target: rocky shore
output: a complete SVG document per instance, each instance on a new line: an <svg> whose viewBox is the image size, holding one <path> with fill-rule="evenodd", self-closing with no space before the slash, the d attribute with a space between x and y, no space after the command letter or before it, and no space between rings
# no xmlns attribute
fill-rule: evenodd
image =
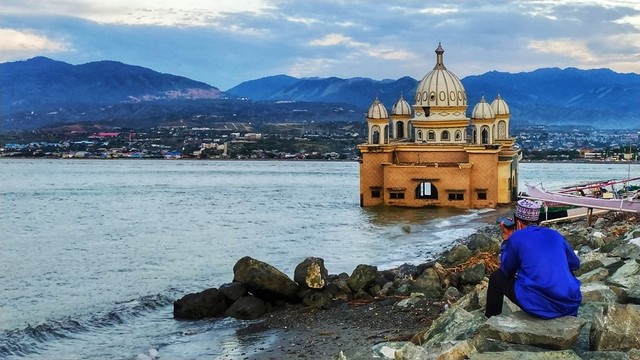
<svg viewBox="0 0 640 360"><path fill-rule="evenodd" d="M250 339L274 337L274 342L258 342L245 354L247 359L277 359L296 358L319 359L467 359L640 359L640 214L611 213L601 215L589 227L584 220L551 225L563 234L581 258L581 267L576 273L582 284L583 301L577 317L543 320L532 318L507 301L502 315L488 319L483 315L486 290L486 276L499 266L498 257L501 240L497 227L492 225L460 241L434 261L417 265L406 264L395 269L380 271L374 266L361 264L350 274L329 275L321 258L308 258L296 267L293 280L269 264L245 256L235 264L233 282L195 294L189 294L174 303L174 318L179 319L196 319L228 316L240 319L258 319L237 333L240 338Z"/></svg>

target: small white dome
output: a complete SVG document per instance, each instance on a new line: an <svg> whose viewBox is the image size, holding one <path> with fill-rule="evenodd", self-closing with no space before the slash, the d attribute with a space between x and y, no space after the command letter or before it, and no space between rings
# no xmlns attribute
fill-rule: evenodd
<svg viewBox="0 0 640 360"><path fill-rule="evenodd" d="M492 110L495 115L508 115L510 114L508 105L507 104L501 97L498 93L497 98L492 101L491 106Z"/></svg>
<svg viewBox="0 0 640 360"><path fill-rule="evenodd" d="M473 109L471 117L475 119L491 119L495 118L494 113L491 106L487 103L484 97L483 95L482 97L478 104L477 103Z"/></svg>
<svg viewBox="0 0 640 360"><path fill-rule="evenodd" d="M382 103L380 102L378 98L376 98L373 103L370 107L367 114L367 118L372 119L388 119L388 113L386 109Z"/></svg>
<svg viewBox="0 0 640 360"><path fill-rule="evenodd" d="M392 110L392 115L408 115L410 116L412 111L410 106L408 102L404 100L402 95L401 95L398 101L393 105Z"/></svg>
<svg viewBox="0 0 640 360"><path fill-rule="evenodd" d="M417 86L415 100L415 105L422 107L456 107L467 106L467 98L465 89L459 78L454 74L447 70L443 63L443 55L444 51L440 44L436 50L437 58L436 64L433 70L426 75Z"/></svg>

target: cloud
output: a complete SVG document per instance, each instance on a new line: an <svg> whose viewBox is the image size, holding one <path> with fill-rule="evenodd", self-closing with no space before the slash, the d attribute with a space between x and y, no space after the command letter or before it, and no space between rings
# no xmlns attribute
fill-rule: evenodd
<svg viewBox="0 0 640 360"><path fill-rule="evenodd" d="M574 39L562 38L563 39L540 40L530 40L526 48L539 52L565 56L578 60L586 62L592 62L596 58L594 55L582 41Z"/></svg>
<svg viewBox="0 0 640 360"><path fill-rule="evenodd" d="M0 28L0 38L3 39L0 43L0 61L6 61L23 57L29 57L39 55L46 53L55 53L69 50L68 44L63 41L53 40L29 30L18 30L14 29Z"/></svg>
<svg viewBox="0 0 640 360"><path fill-rule="evenodd" d="M200 0L181 0L176 2L149 0L138 0L134 1L126 0L95 1L91 0L51 0L44 2L36 0L7 0L4 4L0 5L0 11L7 15L35 15L58 16L72 16L102 24L139 25L168 26L217 26L219 20L236 13L248 13L256 15L274 9L268 0L218 0L214 1Z"/></svg>
<svg viewBox="0 0 640 360"><path fill-rule="evenodd" d="M289 68L288 72L291 76L298 77L307 77L318 76L319 74L323 74L330 73L330 70L337 64L336 60L327 58L317 59L303 58L299 58L301 59L296 59L295 63Z"/></svg>
<svg viewBox="0 0 640 360"><path fill-rule="evenodd" d="M326 46L345 45L351 47L362 47L367 46L367 44L360 42L355 41L350 37L345 36L340 34L331 33L320 39L312 40L309 45L316 46Z"/></svg>

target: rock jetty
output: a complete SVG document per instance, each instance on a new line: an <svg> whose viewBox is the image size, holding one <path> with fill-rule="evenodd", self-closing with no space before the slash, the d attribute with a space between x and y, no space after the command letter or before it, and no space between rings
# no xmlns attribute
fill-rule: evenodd
<svg viewBox="0 0 640 360"><path fill-rule="evenodd" d="M322 258L308 257L296 267L293 280L273 266L250 257L241 258L235 265L233 282L185 296L174 303L174 318L179 319L230 317L241 319L257 319L269 313L301 308L321 311L346 302L392 301L395 307L411 308L422 301L433 300L442 303L442 313L425 328L409 339L374 344L366 355L352 358L413 359L640 359L640 231L638 214L609 213L600 216L590 227L583 221L552 225L565 236L581 258L581 267L575 274L581 280L583 300L577 317L566 317L550 320L541 320L528 315L506 299L502 315L488 319L484 316L487 276L499 266L500 235L496 226L490 226L460 241L432 262L416 265L406 264L394 269L379 271L376 266L360 264L349 274L329 275ZM335 359L348 359L349 350L335 354Z"/></svg>

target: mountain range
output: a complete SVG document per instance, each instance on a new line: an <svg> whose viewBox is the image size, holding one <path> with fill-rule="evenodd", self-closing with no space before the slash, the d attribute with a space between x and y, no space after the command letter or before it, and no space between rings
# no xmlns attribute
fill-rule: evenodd
<svg viewBox="0 0 640 360"><path fill-rule="evenodd" d="M285 75L272 76L245 82L223 92L214 86L175 75L159 73L146 68L113 61L103 61L74 65L42 57L0 64L1 115L3 131L33 129L68 123L94 123L110 126L137 128L167 125L205 126L220 122L245 122L364 121L366 111L375 98L379 98L389 111L401 95L411 104L418 81L408 76L395 80L374 80L367 78L297 78ZM640 75L635 73L622 74L606 69L591 70L546 68L520 73L490 72L480 75L466 77L461 80L467 92L469 113L483 95L489 102L499 93L511 107L513 126L540 125L589 126L612 129L640 129Z"/></svg>

